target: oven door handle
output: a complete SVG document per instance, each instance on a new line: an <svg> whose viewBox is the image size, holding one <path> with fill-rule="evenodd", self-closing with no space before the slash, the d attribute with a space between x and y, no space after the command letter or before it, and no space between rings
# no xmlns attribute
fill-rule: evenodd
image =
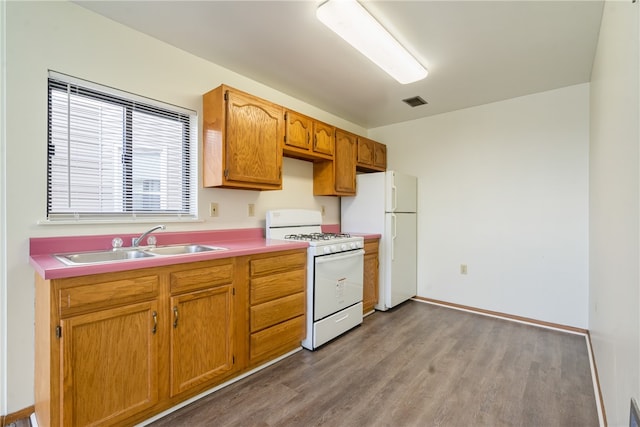
<svg viewBox="0 0 640 427"><path fill-rule="evenodd" d="M359 256L363 256L365 252L362 248L357 250L349 251L347 252L321 256L315 257L315 262L318 263L332 262L334 261L346 259Z"/></svg>

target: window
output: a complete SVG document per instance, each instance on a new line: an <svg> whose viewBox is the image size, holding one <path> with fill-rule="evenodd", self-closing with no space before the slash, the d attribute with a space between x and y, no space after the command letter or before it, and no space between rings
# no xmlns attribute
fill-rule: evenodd
<svg viewBox="0 0 640 427"><path fill-rule="evenodd" d="M156 218L195 218L197 210L197 181L195 173L197 166L197 116L194 112L56 73L50 72L48 83L48 169L47 216L49 220L81 220Z"/></svg>

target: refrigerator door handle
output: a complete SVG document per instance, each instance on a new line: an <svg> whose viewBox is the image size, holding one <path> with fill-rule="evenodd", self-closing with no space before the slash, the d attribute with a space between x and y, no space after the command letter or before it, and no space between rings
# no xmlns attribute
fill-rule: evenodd
<svg viewBox="0 0 640 427"><path fill-rule="evenodd" d="M392 202L391 211L394 212L396 211L397 207L397 187L394 185L391 186L392 198Z"/></svg>
<svg viewBox="0 0 640 427"><path fill-rule="evenodd" d="M393 230L392 234L391 243L391 260L394 261L395 259L395 240L397 236L397 218L395 214L391 214L392 226L392 230Z"/></svg>

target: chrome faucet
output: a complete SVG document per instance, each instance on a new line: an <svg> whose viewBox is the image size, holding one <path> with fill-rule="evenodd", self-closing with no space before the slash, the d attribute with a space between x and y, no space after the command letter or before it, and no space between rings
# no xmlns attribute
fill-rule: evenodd
<svg viewBox="0 0 640 427"><path fill-rule="evenodd" d="M149 235L151 233L157 230L165 230L165 225L159 225L150 229L145 232L140 236L137 238L132 238L132 247L138 247L145 237Z"/></svg>

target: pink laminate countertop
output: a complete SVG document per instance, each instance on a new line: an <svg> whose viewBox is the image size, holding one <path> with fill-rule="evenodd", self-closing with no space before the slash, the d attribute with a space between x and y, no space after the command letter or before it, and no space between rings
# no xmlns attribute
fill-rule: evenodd
<svg viewBox="0 0 640 427"><path fill-rule="evenodd" d="M365 240L370 239L379 239L383 236L381 234L371 233L349 233L350 235L355 236L363 237Z"/></svg>
<svg viewBox="0 0 640 427"><path fill-rule="evenodd" d="M264 239L264 229L248 229L222 230L185 232L155 232L158 246L177 244L199 244L224 247L228 250L166 256L158 256L113 262L68 266L53 256L55 254L111 249L111 240L115 237L120 237L125 242L124 246L130 246L132 237L138 237L139 234L107 235L64 237L30 238L30 264L43 279L69 278L79 276L177 264L247 255L253 254L308 247L308 242Z"/></svg>
<svg viewBox="0 0 640 427"><path fill-rule="evenodd" d="M380 234L374 233L358 232L354 232L342 230L342 232L350 234L352 236L359 237L363 237L365 240L370 239L379 239L383 236Z"/></svg>

